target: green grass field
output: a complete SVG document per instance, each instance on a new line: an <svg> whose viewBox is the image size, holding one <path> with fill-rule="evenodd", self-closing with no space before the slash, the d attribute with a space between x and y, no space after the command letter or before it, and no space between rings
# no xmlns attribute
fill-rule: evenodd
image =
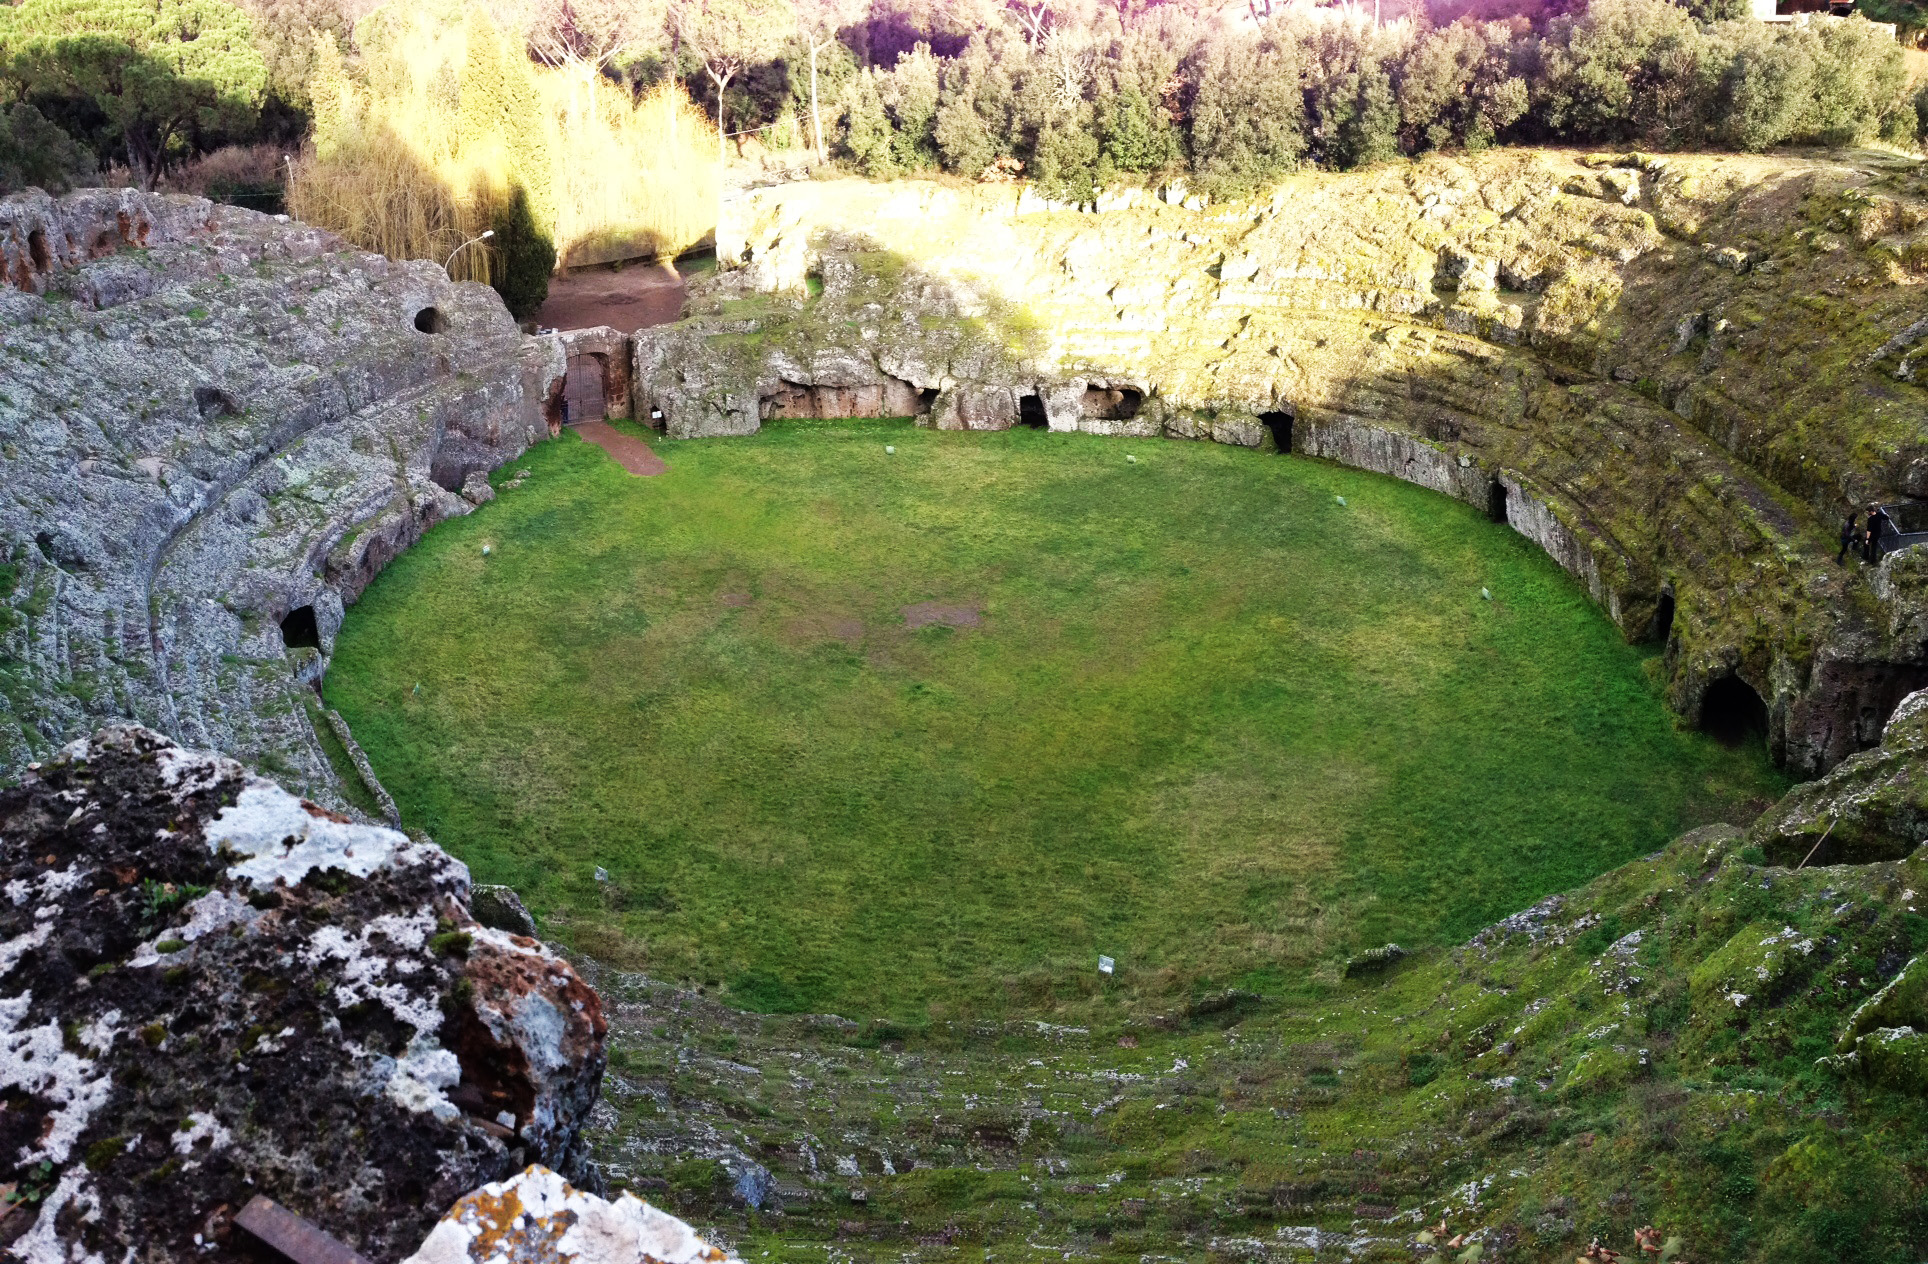
<svg viewBox="0 0 1928 1264"><path fill-rule="evenodd" d="M1301 992L1333 983L1346 957L1370 945L1443 943L1716 819L1742 820L1785 786L1759 749L1731 750L1676 728L1638 651L1532 543L1465 506L1392 479L1215 445L1051 435L937 433L894 422L783 423L753 438L656 443L671 472L636 480L572 434L527 454L528 480L467 518L441 526L384 572L349 614L326 685L405 814L489 880L515 885L554 936L617 963L717 987L751 1008L898 1018L1167 1009L1209 989ZM979 627L908 626L903 610L924 603L981 613ZM1114 978L1096 974L1098 953L1118 959Z"/></svg>

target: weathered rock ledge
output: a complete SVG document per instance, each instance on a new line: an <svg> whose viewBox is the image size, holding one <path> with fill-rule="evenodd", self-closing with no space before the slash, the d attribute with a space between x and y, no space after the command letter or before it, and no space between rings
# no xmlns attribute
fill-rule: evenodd
<svg viewBox="0 0 1928 1264"><path fill-rule="evenodd" d="M75 742L0 796L0 1173L21 1200L0 1222L15 1254L29 1261L251 1259L231 1219L256 1194L269 1196L376 1259L398 1259L421 1243L438 1216L467 1191L539 1162L569 1173L581 1167L580 1129L600 1090L606 1030L599 999L566 962L532 939L482 927L469 916L467 869L432 844L346 818L289 794L225 758L182 749L153 731L124 725Z"/></svg>
<svg viewBox="0 0 1928 1264"><path fill-rule="evenodd" d="M523 337L488 287L453 283L432 263L393 264L301 224L196 199L94 189L56 200L34 192L0 200L0 772L12 771L100 721L129 718L265 768L322 802L345 807L306 710L343 612L380 568L436 522L471 509L460 492L476 472L495 468L550 431L545 408L564 367L555 339Z"/></svg>
<svg viewBox="0 0 1928 1264"><path fill-rule="evenodd" d="M847 181L759 189L733 206L718 236L725 272L692 299L692 318L634 339L634 405L678 436L748 434L768 419L842 415L920 415L939 428L996 429L1022 423L1100 434L1203 439L1321 457L1407 479L1470 503L1532 538L1582 583L1630 639L1665 643L1673 706L1696 722L1741 680L1764 701L1776 759L1810 776L1873 744L1899 698L1928 682L1928 626L1913 569L1886 564L1872 582L1833 564L1834 531L1849 504L1928 495L1928 401L1918 380L1928 255L1928 187L1915 164L1708 155L1596 157L1537 149L1289 179L1264 203L1195 209L1149 203L1090 214L1041 210L1012 190Z"/></svg>

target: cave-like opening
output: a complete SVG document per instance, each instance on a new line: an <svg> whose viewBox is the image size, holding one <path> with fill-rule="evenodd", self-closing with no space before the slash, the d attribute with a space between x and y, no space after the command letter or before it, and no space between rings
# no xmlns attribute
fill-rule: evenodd
<svg viewBox="0 0 1928 1264"><path fill-rule="evenodd" d="M313 605L304 605L290 611L280 622L285 647L289 649L306 648L321 649L321 642L316 616Z"/></svg>
<svg viewBox="0 0 1928 1264"><path fill-rule="evenodd" d="M1021 395L1018 400L1019 412L1019 424L1032 429L1048 429L1048 419L1042 399L1037 393Z"/></svg>
<svg viewBox="0 0 1928 1264"><path fill-rule="evenodd" d="M1274 439L1279 454L1289 454L1292 449L1294 414L1283 409L1258 413L1259 419L1266 427Z"/></svg>
<svg viewBox="0 0 1928 1264"><path fill-rule="evenodd" d="M1769 726L1769 714L1766 704L1754 687L1737 675L1728 675L1712 682L1704 693L1700 709L1700 729L1725 745L1739 746L1751 740L1765 739Z"/></svg>
<svg viewBox="0 0 1928 1264"><path fill-rule="evenodd" d="M1503 481L1496 478L1490 481L1488 490L1487 515L1491 522L1503 524L1508 522L1509 493Z"/></svg>
<svg viewBox="0 0 1928 1264"><path fill-rule="evenodd" d="M1669 639L1676 612L1676 599L1671 591L1663 590L1658 598L1650 630L1649 640L1664 645Z"/></svg>

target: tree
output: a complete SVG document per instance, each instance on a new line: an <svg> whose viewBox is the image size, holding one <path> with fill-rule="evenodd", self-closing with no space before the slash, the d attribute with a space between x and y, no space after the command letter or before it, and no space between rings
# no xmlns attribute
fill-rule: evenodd
<svg viewBox="0 0 1928 1264"><path fill-rule="evenodd" d="M155 189L172 147L195 129L241 129L256 115L266 86L267 70L253 44L250 22L240 10L222 0L25 0L9 8L0 7L0 61L33 99L72 102L101 116L105 142L122 146L135 177L146 190Z"/></svg>
<svg viewBox="0 0 1928 1264"><path fill-rule="evenodd" d="M939 99L939 64L927 45L919 44L911 52L901 55L896 66L888 75L879 76L879 88L893 124L891 147L893 165L899 170L914 171L934 165L937 159L934 131Z"/></svg>
<svg viewBox="0 0 1928 1264"><path fill-rule="evenodd" d="M551 237L533 217L525 189L515 186L505 204L498 207L490 223L495 236L487 245L497 261L491 271L491 285L498 291L512 316L520 322L534 316L546 299L557 256Z"/></svg>
<svg viewBox="0 0 1928 1264"><path fill-rule="evenodd" d="M351 46L354 23L374 7L372 0L236 0L250 19L256 48L268 69L268 95L296 109L305 110L311 103L309 82L315 71L316 34L326 34L342 49Z"/></svg>
<svg viewBox="0 0 1928 1264"><path fill-rule="evenodd" d="M1201 49L1192 114L1193 162L1203 188L1218 194L1240 194L1292 169L1306 150L1304 100L1300 88L1299 46L1292 42L1278 43L1251 33L1227 33L1215 37Z"/></svg>
<svg viewBox="0 0 1928 1264"><path fill-rule="evenodd" d="M33 186L58 194L94 175L94 157L29 104L20 103L0 107L0 195Z"/></svg>
<svg viewBox="0 0 1928 1264"><path fill-rule="evenodd" d="M1511 30L1506 24L1463 21L1424 33L1406 59L1397 87L1404 146L1412 153L1456 144L1474 152L1485 147L1525 113L1528 103L1527 81L1513 73Z"/></svg>
<svg viewBox="0 0 1928 1264"><path fill-rule="evenodd" d="M1555 18L1542 45L1537 107L1546 125L1555 133L1576 140L1623 140L1642 133L1666 140L1696 120L1682 109L1697 99L1703 39L1690 13L1667 0L1594 0L1583 16Z"/></svg>
<svg viewBox="0 0 1928 1264"><path fill-rule="evenodd" d="M1779 30L1762 23L1744 20L1719 24L1708 32L1710 47L1704 70L1708 83L1704 116L1713 121L1713 139L1753 152L1784 141L1798 130L1814 99L1813 77L1820 46L1819 36L1810 29L1788 28Z"/></svg>
<svg viewBox="0 0 1928 1264"><path fill-rule="evenodd" d="M497 23L522 35L532 58L554 67L581 62L602 69L626 57L633 57L657 50L662 42L668 15L665 0L491 0L488 6Z"/></svg>
<svg viewBox="0 0 1928 1264"><path fill-rule="evenodd" d="M793 30L792 12L787 0L680 0L673 12L673 21L681 43L700 61L715 86L719 140L719 163L727 163L723 95L730 81L748 65L776 57Z"/></svg>
<svg viewBox="0 0 1928 1264"><path fill-rule="evenodd" d="M878 85L879 74L872 69L859 74L847 90L844 118L844 145L866 173L874 178L883 178L895 174L892 155L892 124Z"/></svg>
<svg viewBox="0 0 1928 1264"><path fill-rule="evenodd" d="M819 163L828 160L822 129L819 90L819 55L837 41L841 30L859 19L865 10L865 0L793 0L797 29L807 47L809 66L809 103L813 143Z"/></svg>

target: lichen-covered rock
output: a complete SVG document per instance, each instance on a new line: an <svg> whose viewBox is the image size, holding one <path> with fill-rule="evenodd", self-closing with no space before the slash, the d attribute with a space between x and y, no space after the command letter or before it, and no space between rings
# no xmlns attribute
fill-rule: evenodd
<svg viewBox="0 0 1928 1264"><path fill-rule="evenodd" d="M431 843L346 818L291 795L222 757L189 751L148 730L128 725L80 739L0 796L0 1158L0 1178L35 1196L0 1223L22 1257L35 1261L165 1261L246 1258L229 1218L256 1194L266 1194L376 1259L394 1259L423 1239L437 1212L465 1191L539 1160L570 1171L578 1161L578 1133L602 1077L604 1025L599 1000L565 963L533 940L478 926L469 916L467 869Z"/></svg>
<svg viewBox="0 0 1928 1264"><path fill-rule="evenodd" d="M1774 863L1823 865L1900 859L1912 853L1928 836L1928 689L1908 695L1895 709L1878 748L1855 755L1816 780L1798 786L1757 821L1748 835Z"/></svg>
<svg viewBox="0 0 1928 1264"><path fill-rule="evenodd" d="M1898 974L1852 1012L1837 1044L1837 1052L1845 1053L1852 1049L1860 1037L1879 1028L1890 1027L1913 1027L1928 1032L1928 954L1911 959Z"/></svg>
<svg viewBox="0 0 1928 1264"><path fill-rule="evenodd" d="M1823 1060L1841 1071L1855 1074L1877 1086L1911 1094L1928 1094L1928 1033L1908 1026L1876 1028L1856 1037L1849 1052Z"/></svg>
<svg viewBox="0 0 1928 1264"><path fill-rule="evenodd" d="M554 338L525 338L487 286L453 283L433 262L392 263L304 225L199 199L94 189L55 200L37 192L0 198L0 773L11 773L99 723L131 719L273 770L310 797L345 808L303 699L326 663L344 609L384 565L434 523L472 509L460 492L473 471L494 468L549 431L544 405L564 366Z"/></svg>
<svg viewBox="0 0 1928 1264"><path fill-rule="evenodd" d="M463 1197L435 1227L418 1251L403 1264L731 1264L737 1258L704 1242L686 1223L624 1192L614 1203L576 1189L550 1169L535 1164L508 1181L489 1184Z"/></svg>
<svg viewBox="0 0 1928 1264"><path fill-rule="evenodd" d="M471 911L476 921L485 927L531 937L537 934L536 922L516 891L508 886L485 884L477 884L471 888Z"/></svg>

